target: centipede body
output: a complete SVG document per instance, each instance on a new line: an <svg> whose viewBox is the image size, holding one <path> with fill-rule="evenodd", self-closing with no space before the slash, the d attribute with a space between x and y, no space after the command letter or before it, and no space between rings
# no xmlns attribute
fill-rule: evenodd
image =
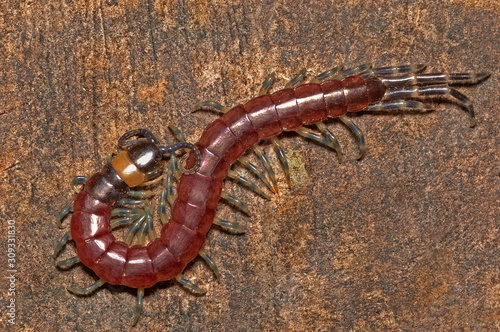
<svg viewBox="0 0 500 332"><path fill-rule="evenodd" d="M351 70L341 71L336 77L331 71L324 81L321 75L313 82L283 89L270 94L266 93L232 108L221 117L207 126L198 142L193 145L186 144L172 148L159 146L157 140L147 130L140 130L125 134L126 138L134 136L147 139L137 141L124 148L103 170L90 177L74 201L71 222L71 239L75 242L78 260L95 272L102 282L139 288L140 308L136 310L136 319L142 308L143 289L160 282L178 277L189 262L199 255L214 220L223 185L232 165L249 149L262 140L271 139L285 131L296 131L309 138L328 141L328 135L318 126L325 136L319 138L302 126L321 123L328 118L339 118L351 128L358 128L346 117L347 113L368 110L419 109L428 111L428 105L414 99L420 97L446 95L450 96L467 109L471 116L471 125L474 125L474 114L471 103L467 97L449 86L453 84L473 84L486 78L488 74L451 74L441 73L421 74L425 66L409 66L374 68L370 66L362 66ZM185 164L192 171L182 175L177 186L177 197L172 205L170 220L164 224L159 236L145 245L130 246L125 242L117 241L112 232L111 222L113 206L128 194L131 188L137 187L158 175L162 159L181 147L193 150Z"/></svg>

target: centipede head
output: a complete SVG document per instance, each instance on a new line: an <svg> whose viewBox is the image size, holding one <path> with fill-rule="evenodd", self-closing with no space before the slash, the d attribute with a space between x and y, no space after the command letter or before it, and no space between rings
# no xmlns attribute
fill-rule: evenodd
<svg viewBox="0 0 500 332"><path fill-rule="evenodd" d="M159 146L158 141L154 135L149 131L145 129L136 129L126 133L120 138L118 143L119 147L127 151L128 156L130 160L137 168L141 172L146 175L147 180L152 179L160 175L163 169L162 159L172 155L178 150L187 149L193 151L196 161L195 166L190 169L186 169L180 165L181 172L189 174L194 172L199 168L201 161L201 157L199 151L193 144L181 142L168 146ZM136 139L130 139L134 137Z"/></svg>

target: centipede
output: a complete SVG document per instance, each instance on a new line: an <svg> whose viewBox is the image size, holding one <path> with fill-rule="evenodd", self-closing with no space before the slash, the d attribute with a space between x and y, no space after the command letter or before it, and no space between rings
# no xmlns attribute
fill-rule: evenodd
<svg viewBox="0 0 500 332"><path fill-rule="evenodd" d="M471 128L477 124L471 99L451 86L479 84L491 75L485 72L469 73L426 72L426 65L413 65L378 67L365 64L351 69L336 67L314 77L304 84L305 69L289 81L282 90L270 93L275 77L273 73L263 83L258 96L242 104L229 108L213 101L205 101L196 105L196 109L213 109L222 116L209 124L195 144L187 143L179 129L170 126L177 142L163 146L149 130L137 129L127 132L119 139L116 151L110 155L103 169L88 178L79 176L72 181L72 186L77 193L76 198L56 217L60 228L67 215L71 214L70 231L64 234L54 250L54 258L58 257L68 242L74 241L77 256L57 262L59 269L68 269L79 262L93 271L99 280L86 288L68 287L68 291L76 295L89 295L105 284L121 285L137 289L137 298L131 325L136 325L143 310L144 290L158 283L173 279L194 293L201 294L205 292L200 282L185 277L183 273L187 265L199 255L219 279L220 274L216 263L203 248L207 233L215 224L239 234L245 230L240 224L216 217L216 209L222 198L244 212L249 208L241 201L223 190L223 181L228 177L269 199L278 190L275 173L259 143L266 140L272 143L289 187L292 183L286 154L278 137L281 133L293 131L334 151L341 163L344 157L339 141L325 123L328 118L338 119L352 131L359 145L359 160L365 153L365 135L347 114L357 112L386 111L432 111L433 107L429 100L446 97L469 113ZM153 224L155 209L151 203L152 187L158 187L158 214L162 227L159 235ZM253 180L232 169L236 162L247 169ZM263 166L258 167L248 158L247 153L255 153ZM122 240L117 239L115 229L129 227Z"/></svg>

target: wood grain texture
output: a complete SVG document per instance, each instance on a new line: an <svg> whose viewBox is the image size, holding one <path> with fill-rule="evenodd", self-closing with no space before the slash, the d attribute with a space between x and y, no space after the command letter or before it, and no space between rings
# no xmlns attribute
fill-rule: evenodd
<svg viewBox="0 0 500 332"><path fill-rule="evenodd" d="M474 99L479 125L470 130L466 112L451 103L437 103L435 113L362 114L353 118L367 136L367 155L358 163L355 140L337 120L328 122L345 147L346 161L339 166L334 153L294 135L284 135L283 144L290 159L294 188L286 191L284 176L279 172L280 195L268 202L229 182L224 187L246 200L254 214L250 219L219 204L218 215L247 224L248 234L239 237L216 230L210 231L206 249L218 263L222 276L218 283L198 259L185 274L206 280L209 290L205 296L195 297L169 281L146 291L144 312L136 329L183 331L361 331L436 330L491 331L499 328L499 139L498 105L499 5L494 1L338 1L158 1L151 0L51 1L13 1L0 1L0 195L1 244L5 243L8 218L16 221L18 246L16 328L31 330L128 330L136 291L109 285L89 297L75 297L66 291L66 286L83 286L94 282L94 276L81 266L62 272L56 269L51 253L62 232L56 227L54 215L74 198L68 184L75 175L90 175L100 169L106 155L125 131L141 127L169 140L168 123L182 128L191 143L197 140L206 124L216 119L212 113L190 113L197 101L214 100L231 106L255 96L263 80L274 70L278 78L277 89L304 67L313 75L340 63L348 67L370 61L378 65L426 62L433 70L466 71L491 71L493 76L481 85L459 89ZM9 298L2 287L0 329L8 325L4 302ZM6 266L6 249L2 244L1 267ZM74 247L69 246L62 257L69 258Z"/></svg>

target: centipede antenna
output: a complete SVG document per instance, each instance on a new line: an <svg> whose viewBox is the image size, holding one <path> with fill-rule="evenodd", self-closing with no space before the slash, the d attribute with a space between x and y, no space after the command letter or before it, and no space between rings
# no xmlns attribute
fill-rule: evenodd
<svg viewBox="0 0 500 332"><path fill-rule="evenodd" d="M53 254L53 258L56 258L62 250L68 241L71 240L71 234L68 232L63 235L58 243L55 248Z"/></svg>
<svg viewBox="0 0 500 332"><path fill-rule="evenodd" d="M245 213L245 214L249 216L251 215L249 210L246 204L239 199L234 196L231 195L224 191L222 191L221 194L221 199L223 199L233 205L241 211Z"/></svg>
<svg viewBox="0 0 500 332"><path fill-rule="evenodd" d="M118 146L123 149L127 147L135 144L139 142L144 139L151 143L158 144L158 140L156 138L149 130L145 129L136 129L128 132L122 135L118 141ZM133 137L137 137L137 139L133 140L128 140Z"/></svg>
<svg viewBox="0 0 500 332"><path fill-rule="evenodd" d="M133 317L132 320L131 326L135 326L137 323L139 319L142 312L143 306L144 290L146 289L142 288L138 288L137 291L137 297L136 304Z"/></svg>
<svg viewBox="0 0 500 332"><path fill-rule="evenodd" d="M190 169L185 169L182 163L178 165L182 173L187 174L192 174L196 172L199 168L201 164L201 156L200 152L196 146L192 144L184 142L180 142L169 146L159 148L161 154L166 155L173 155L175 151L183 149L187 149L192 151L194 153L196 161L194 166ZM188 157L187 153L182 159L182 162Z"/></svg>
<svg viewBox="0 0 500 332"><path fill-rule="evenodd" d="M266 193L255 184L255 183L234 171L230 170L229 171L227 176L232 179L236 181L242 185L246 187L263 197L269 200L273 199L272 198L271 196Z"/></svg>
<svg viewBox="0 0 500 332"><path fill-rule="evenodd" d="M83 185L87 182L88 178L84 176L75 176L71 182L71 186L74 191L78 194L81 190L82 189L78 187L82 185Z"/></svg>
<svg viewBox="0 0 500 332"><path fill-rule="evenodd" d="M224 229L226 229L232 233L237 234L242 234L246 233L246 227L238 223L220 219L221 218L215 217L213 223L215 225L219 226Z"/></svg>
<svg viewBox="0 0 500 332"><path fill-rule="evenodd" d="M197 285L202 283L199 280L195 279L195 283L194 283L189 280L185 278L183 274L178 274L175 278L181 285L193 292L200 295L206 293L207 290L203 289Z"/></svg>
<svg viewBox="0 0 500 332"><path fill-rule="evenodd" d="M344 116L340 116L340 120L346 125L347 125L357 138L359 147L359 154L357 158L358 160L362 158L364 156L366 149L364 136L362 132L348 116L342 115Z"/></svg>
<svg viewBox="0 0 500 332"><path fill-rule="evenodd" d="M213 272L217 279L221 278L220 277L220 273L218 268L215 262L207 253L204 249L201 249L199 252L199 256L204 260Z"/></svg>
<svg viewBox="0 0 500 332"><path fill-rule="evenodd" d="M73 212L73 206L72 204L63 208L63 210L59 213L56 216L57 223L58 227L62 229L63 228L62 223L62 222L67 215L72 212Z"/></svg>
<svg viewBox="0 0 500 332"><path fill-rule="evenodd" d="M283 169L287 183L288 188L291 188L291 180L289 166L287 158L283 148L282 147L279 139L275 136L270 139L270 140L273 145L274 149L274 150L279 159Z"/></svg>
<svg viewBox="0 0 500 332"><path fill-rule="evenodd" d="M337 138L336 137L326 126L323 122L319 122L315 124L317 128L318 128L325 138L327 138L332 144L331 146L336 152L339 163L342 163L343 161L344 156L340 145Z"/></svg>
<svg viewBox="0 0 500 332"><path fill-rule="evenodd" d="M68 259L61 261L57 262L57 266L61 269L66 270L70 268L81 261L80 260L77 256L75 256Z"/></svg>
<svg viewBox="0 0 500 332"><path fill-rule="evenodd" d="M84 295L88 295L92 293L106 283L107 282L103 279L99 279L98 281L88 287L80 288L67 287L67 290L73 294L82 296Z"/></svg>

